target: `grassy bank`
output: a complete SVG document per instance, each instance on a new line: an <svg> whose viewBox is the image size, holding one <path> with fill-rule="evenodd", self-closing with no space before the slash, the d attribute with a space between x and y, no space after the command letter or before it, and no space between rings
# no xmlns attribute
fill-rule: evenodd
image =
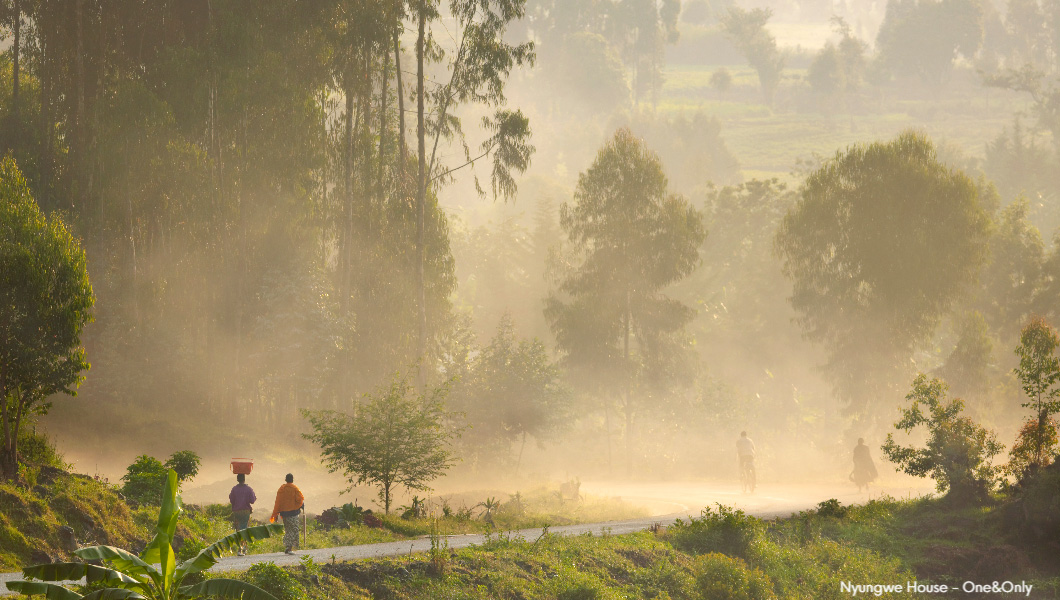
<svg viewBox="0 0 1060 600"><path fill-rule="evenodd" d="M938 499L904 501L884 500L847 508L834 501L788 519L766 522L723 507L655 533L596 537L558 537L546 531L532 539L493 536L482 546L450 551L439 538L435 551L405 557L319 565L305 557L301 566L285 570L267 563L238 576L270 590L281 600L322 600L329 598L435 599L440 598L494 599L664 599L668 598L751 599L785 598L835 599L852 597L848 585L900 584L902 593L882 593L883 597L934 597L904 591L908 583L961 585L965 580L988 585L994 581L1025 582L1033 586L1032 598L1060 598L1060 579L1054 555L1015 545L1010 531L1006 531L1003 507L955 508ZM877 597L863 591L859 596Z"/></svg>
<svg viewBox="0 0 1060 600"><path fill-rule="evenodd" d="M19 571L23 566L56 560L71 560L71 551L82 545L111 545L139 552L153 535L159 509L152 506L131 507L120 494L120 487L85 475L70 473L43 439L37 444L28 441L27 463L18 482L0 482L0 572ZM487 519L486 506L461 506L454 510L440 502L425 505L422 516L378 515L376 520L327 526L309 514L305 548L324 548L401 540L423 536L440 527L451 534L532 528L642 517L646 512L616 499L586 497L576 501L563 498L555 487L540 487L510 496L504 502L496 498L485 499L490 506ZM206 545L232 532L230 507L224 503L204 506L186 505L178 526L175 548L182 559L193 556ZM251 554L283 551L282 539L270 538L251 544Z"/></svg>

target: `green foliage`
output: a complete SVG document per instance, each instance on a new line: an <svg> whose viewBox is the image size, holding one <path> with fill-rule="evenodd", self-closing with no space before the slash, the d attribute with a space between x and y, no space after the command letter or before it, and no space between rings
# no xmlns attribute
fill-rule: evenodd
<svg viewBox="0 0 1060 600"><path fill-rule="evenodd" d="M569 368L596 392L624 392L624 411L629 424L649 393L688 382L690 345L684 330L695 314L692 309L662 293L664 288L687 277L699 262L698 250L706 237L701 214L682 197L667 194L667 181L658 157L627 129L620 129L598 154L593 164L580 176L573 203L561 207L561 223L570 243L572 255L556 289L546 302L545 313Z"/></svg>
<svg viewBox="0 0 1060 600"><path fill-rule="evenodd" d="M19 442L19 459L21 464L39 467L43 466L64 469L67 465L53 443L43 434L23 429Z"/></svg>
<svg viewBox="0 0 1060 600"><path fill-rule="evenodd" d="M1006 340L1011 338L1012 333L1023 324L1032 312L1035 291L1041 280L1041 270L1045 255L1044 245L1040 233L1028 220L1029 204L1025 198L1019 198L1004 208L998 216L995 230L989 239L989 259L980 276L980 288L976 306L993 330L1002 334Z"/></svg>
<svg viewBox="0 0 1060 600"><path fill-rule="evenodd" d="M775 37L764 27L772 15L772 8L756 8L748 10L733 5L721 19L721 26L758 74L759 82L767 104L772 104L781 76L785 61L777 46Z"/></svg>
<svg viewBox="0 0 1060 600"><path fill-rule="evenodd" d="M696 585L699 597L705 600L775 600L776 596L773 592L772 583L767 575L757 568L750 569L743 560L718 553L709 553L696 559L694 569L697 574Z"/></svg>
<svg viewBox="0 0 1060 600"><path fill-rule="evenodd" d="M0 474L6 479L15 478L18 468L18 440L26 421L48 412L51 400L57 394L74 395L83 378L82 372L89 368L81 342L81 332L90 319L95 299L88 278L87 261L84 251L58 214L45 218L31 194L27 183L12 157L8 156L0 162L0 366L0 421L3 432L0 448Z"/></svg>
<svg viewBox="0 0 1060 600"><path fill-rule="evenodd" d="M124 482L121 493L130 501L143 505L159 505L162 499L162 493L166 485L168 469L157 459L146 455L141 455L131 464L127 468L127 473L121 477Z"/></svg>
<svg viewBox="0 0 1060 600"><path fill-rule="evenodd" d="M841 17L833 17L834 28L842 37L838 45L828 41L815 57L808 68L807 79L812 89L819 94L832 98L841 97L846 94L856 92L860 86L864 76L866 43L852 35L849 25Z"/></svg>
<svg viewBox="0 0 1060 600"><path fill-rule="evenodd" d="M1009 454L1010 460L1004 471L1017 480L1022 480L1033 470L1051 464L1055 459L1048 451L1056 448L1059 440L1058 435L1058 426L1056 420L1048 417L1044 422L1035 417L1026 421L1019 431Z"/></svg>
<svg viewBox="0 0 1060 600"><path fill-rule="evenodd" d="M987 324L981 313L974 312L958 320L957 328L958 339L954 348L939 371L942 379L952 383L952 390L958 397L981 399L985 394L990 382L993 342L990 336Z"/></svg>
<svg viewBox="0 0 1060 600"><path fill-rule="evenodd" d="M164 468L174 470L177 474L178 480L182 483L194 478L198 473L201 463L201 459L195 452L188 450L174 452L164 464Z"/></svg>
<svg viewBox="0 0 1060 600"><path fill-rule="evenodd" d="M177 560L182 562L193 558L199 554L206 547L206 543L194 538L189 539L185 539L177 553Z"/></svg>
<svg viewBox="0 0 1060 600"><path fill-rule="evenodd" d="M1021 332L1019 345L1015 351L1021 362L1013 371L1018 376L1027 399L1023 406L1032 409L1037 417L1043 421L1053 414L1060 412L1060 358L1056 354L1056 350L1060 343L1060 336L1043 318L1037 317L1025 326ZM1039 460L1044 449L1039 449L1036 454Z"/></svg>
<svg viewBox="0 0 1060 600"><path fill-rule="evenodd" d="M877 35L878 60L895 76L919 78L925 85L940 86L949 75L958 54L970 59L975 56L981 44L983 31L981 6L972 0L894 0L887 3L887 10Z"/></svg>
<svg viewBox="0 0 1060 600"><path fill-rule="evenodd" d="M748 558L751 554L753 546L764 532L764 526L761 520L746 514L741 510L718 504L716 509L704 508L699 518L691 518L686 522L679 518L667 531L667 539L677 548L683 551L698 554L705 554L715 552L741 558Z"/></svg>
<svg viewBox="0 0 1060 600"><path fill-rule="evenodd" d="M304 590L295 578L284 569L272 562L254 563L247 571L245 579L252 584L279 600L304 600L307 596Z"/></svg>
<svg viewBox="0 0 1060 600"><path fill-rule="evenodd" d="M559 367L550 358L544 344L539 340L518 339L512 317L506 313L502 318L490 343L476 352L467 373L456 382L450 395L450 406L461 414L470 431L463 436L464 456L470 455L482 462L501 464L511 461L511 444L530 436L539 441L547 439L570 421L571 393L563 381ZM521 458L521 444L517 461Z"/></svg>
<svg viewBox="0 0 1060 600"><path fill-rule="evenodd" d="M630 103L630 89L620 58L604 37L596 33L584 31L573 33L565 38L560 49L543 54L541 68L538 73L545 76L555 76L563 88L570 91L575 100L574 107L588 113L607 114Z"/></svg>
<svg viewBox="0 0 1060 600"><path fill-rule="evenodd" d="M979 202L978 186L962 172L952 170L938 160L934 145L919 133L905 132L892 141L848 148L809 175L802 187L800 203L786 216L776 236L776 249L794 286L791 303L808 338L824 345L829 357L823 369L839 395L856 412L867 412L882 397L906 380L910 355L915 345L927 339L984 262L989 221Z"/></svg>
<svg viewBox="0 0 1060 600"><path fill-rule="evenodd" d="M627 117L614 117L611 122L623 126L628 126L635 136L643 138L642 143L657 153L666 174L669 191L692 195L706 185L734 184L741 180L739 162L728 147L719 117L697 109L688 114L670 116L651 111L638 111Z"/></svg>
<svg viewBox="0 0 1060 600"><path fill-rule="evenodd" d="M215 596L243 600L277 600L272 595L252 585L230 579L218 578L184 586L185 579L199 574L216 564L222 552L229 551L243 543L248 543L282 531L282 525L252 527L225 537L204 548L197 555L179 563L173 548L178 518L182 510L176 471L168 470L154 536L139 556L113 546L93 546L80 548L72 553L83 562L50 563L24 568L24 575L39 581L14 581L7 584L8 589L27 595L42 594L63 600L104 597L155 600L178 600L209 596ZM54 583L85 578L90 588L83 594L75 593Z"/></svg>
<svg viewBox="0 0 1060 600"><path fill-rule="evenodd" d="M732 76L728 69L720 67L711 74L709 82L711 87L721 92L726 92L732 87Z"/></svg>
<svg viewBox="0 0 1060 600"><path fill-rule="evenodd" d="M363 402L352 415L331 411L303 411L303 416L310 421L315 433L302 435L317 444L331 472L342 471L352 485L367 484L378 486L380 498L388 515L396 487L400 485L411 490L428 490L430 482L445 473L455 460L449 449L450 442L457 433L450 427L451 417L446 411L443 401L448 389L444 387L431 389L418 394L405 376L395 374L388 385L378 388L374 394L366 394Z"/></svg>
<svg viewBox="0 0 1060 600"><path fill-rule="evenodd" d="M833 498L819 503L817 510L817 515L824 517L828 517L843 518L847 516L850 507L844 507L837 499Z"/></svg>
<svg viewBox="0 0 1060 600"><path fill-rule="evenodd" d="M354 505L353 503L346 503L340 507L340 513L345 522L352 524L361 524L363 520L364 510L362 507Z"/></svg>
<svg viewBox="0 0 1060 600"><path fill-rule="evenodd" d="M926 447L902 446L895 442L893 434L889 434L882 448L887 457L904 472L917 477L931 476L935 481L938 492L948 491L948 497L956 501L982 501L995 483L999 468L991 464L991 459L1002 451L1003 447L997 443L994 434L961 414L965 404L959 398L946 403L947 385L938 379L929 380L921 373L913 382L912 391L905 397L913 403L908 409L902 409L902 417L895 424L895 428L909 433L922 425L927 431Z"/></svg>
<svg viewBox="0 0 1060 600"><path fill-rule="evenodd" d="M1011 505L1009 514L1016 516L1013 520L1017 526L1015 532L1020 540L1034 548L1039 548L1060 536L1060 461L1054 461L1049 465L1025 474L1020 484L1016 502Z"/></svg>

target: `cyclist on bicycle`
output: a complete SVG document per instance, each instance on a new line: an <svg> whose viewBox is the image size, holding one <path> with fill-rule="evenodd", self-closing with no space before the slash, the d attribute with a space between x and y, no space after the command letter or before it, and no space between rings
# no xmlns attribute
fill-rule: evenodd
<svg viewBox="0 0 1060 600"><path fill-rule="evenodd" d="M741 479L749 475L751 478L749 482L752 492L754 487L754 468L755 446L753 442L747 435L747 431L742 431L739 438L736 442L737 451L739 459Z"/></svg>

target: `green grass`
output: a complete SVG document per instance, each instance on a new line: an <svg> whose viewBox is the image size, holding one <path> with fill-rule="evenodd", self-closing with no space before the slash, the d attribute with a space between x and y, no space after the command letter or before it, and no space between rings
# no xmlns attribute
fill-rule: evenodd
<svg viewBox="0 0 1060 600"><path fill-rule="evenodd" d="M415 600L431 598L664 599L850 598L841 583L863 584L920 582L943 583L1025 581L1034 585L1034 598L1060 597L1060 577L1055 568L1019 561L1022 550L1009 544L996 507L959 508L937 499L905 501L887 499L856 507L844 507L835 502L784 520L768 522L722 507L656 535L647 532L629 535L561 537L544 533L531 539L494 534L481 546L449 551L440 540L435 551L395 558L322 565L307 564L270 575L278 589L287 589L291 578L299 585L298 598L346 597Z"/></svg>
<svg viewBox="0 0 1060 600"><path fill-rule="evenodd" d="M34 486L22 486L9 483L0 483L0 571L14 571L29 563L31 554L35 550L43 552L54 558L68 559L69 555L62 547L58 530L65 525L72 528L76 538L82 545L101 544L129 547L144 543L149 531L139 523L127 506L110 486L85 477L62 474L50 483L41 483Z"/></svg>

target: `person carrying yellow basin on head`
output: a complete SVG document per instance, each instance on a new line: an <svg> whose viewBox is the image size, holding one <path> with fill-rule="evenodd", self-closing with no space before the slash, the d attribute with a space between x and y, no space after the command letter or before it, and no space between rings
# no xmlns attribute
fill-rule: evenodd
<svg viewBox="0 0 1060 600"><path fill-rule="evenodd" d="M283 541L286 554L294 554L293 550L298 547L299 530L298 521L298 516L304 508L304 496L297 486L293 482L293 475L289 473L285 479L286 483L278 489L273 512L269 522L275 522L278 516L282 518L285 531Z"/></svg>

